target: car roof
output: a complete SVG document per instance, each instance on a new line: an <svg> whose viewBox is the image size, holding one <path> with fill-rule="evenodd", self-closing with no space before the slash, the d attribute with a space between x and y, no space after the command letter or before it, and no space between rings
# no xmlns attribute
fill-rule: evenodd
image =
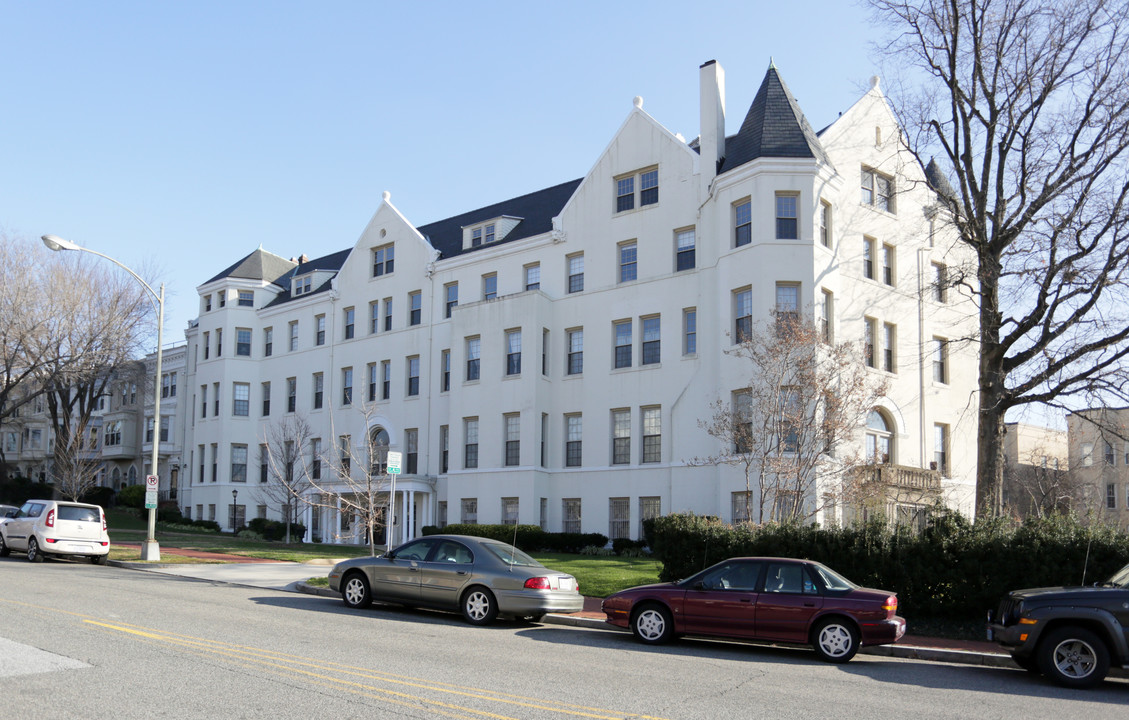
<svg viewBox="0 0 1129 720"><path fill-rule="evenodd" d="M93 508L101 509L101 506L92 504L75 502L73 501L41 499L30 499L24 502L49 503L55 503L59 505Z"/></svg>

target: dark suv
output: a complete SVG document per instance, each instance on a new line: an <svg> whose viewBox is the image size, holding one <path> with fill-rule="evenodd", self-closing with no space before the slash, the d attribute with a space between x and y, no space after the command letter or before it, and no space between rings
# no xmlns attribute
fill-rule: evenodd
<svg viewBox="0 0 1129 720"><path fill-rule="evenodd" d="M1097 685L1105 678L1111 666L1129 667L1129 564L1106 581L1092 586L1039 588L1013 591L1001 602L997 611L988 613L988 639L996 641L1009 652L1017 664L1031 672L1041 672L1050 679L1064 686L1080 688Z"/></svg>

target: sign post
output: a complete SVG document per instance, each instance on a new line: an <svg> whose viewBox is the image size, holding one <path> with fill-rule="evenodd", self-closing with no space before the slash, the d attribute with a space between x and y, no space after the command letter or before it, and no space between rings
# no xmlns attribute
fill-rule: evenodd
<svg viewBox="0 0 1129 720"><path fill-rule="evenodd" d="M390 476L390 483L389 502L387 542L388 549L391 549L393 545L393 532L395 524L396 512L395 490L396 478L401 472L402 452L398 451L388 451L387 456L387 471Z"/></svg>
<svg viewBox="0 0 1129 720"><path fill-rule="evenodd" d="M158 500L159 475L147 475L146 480L145 509L156 509Z"/></svg>

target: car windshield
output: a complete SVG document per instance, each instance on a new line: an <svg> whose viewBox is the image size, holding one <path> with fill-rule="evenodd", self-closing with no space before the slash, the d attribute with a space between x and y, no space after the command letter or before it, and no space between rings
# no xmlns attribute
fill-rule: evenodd
<svg viewBox="0 0 1129 720"><path fill-rule="evenodd" d="M1127 565L1113 575L1108 582L1109 585L1125 588L1129 588L1129 565Z"/></svg>
<svg viewBox="0 0 1129 720"><path fill-rule="evenodd" d="M858 586L825 566L813 563L811 566L829 590L849 590Z"/></svg>
<svg viewBox="0 0 1129 720"><path fill-rule="evenodd" d="M542 567L542 565L525 553L512 546L498 543L485 543L484 547L503 562L508 565L538 567Z"/></svg>

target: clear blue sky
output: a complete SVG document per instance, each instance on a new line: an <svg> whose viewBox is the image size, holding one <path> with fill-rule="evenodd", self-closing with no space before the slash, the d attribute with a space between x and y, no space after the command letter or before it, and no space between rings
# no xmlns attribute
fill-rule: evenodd
<svg viewBox="0 0 1129 720"><path fill-rule="evenodd" d="M353 246L387 189L395 206L417 226L585 175L641 95L646 112L689 140L698 134L698 67L713 58L726 70L728 131L736 132L772 58L814 127L823 127L860 97L878 66L869 42L878 38L865 9L845 0L710 2L402 2L77 2L0 0L0 227L17 236L59 235L139 269L155 265L167 287L166 342L183 340L183 328L198 310L195 287L260 245L275 254L316 256Z"/></svg>

